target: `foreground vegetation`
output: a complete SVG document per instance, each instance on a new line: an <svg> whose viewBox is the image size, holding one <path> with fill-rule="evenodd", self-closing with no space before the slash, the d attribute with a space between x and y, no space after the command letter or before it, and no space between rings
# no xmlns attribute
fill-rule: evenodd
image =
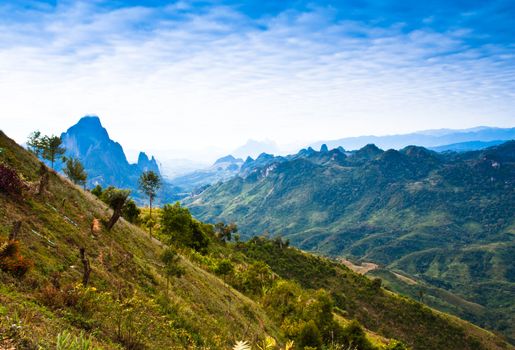
<svg viewBox="0 0 515 350"><path fill-rule="evenodd" d="M95 194L86 192L52 171L43 171L39 160L0 133L0 163L3 176L0 191L0 347L23 349L186 349L224 349L251 344L254 349L294 348L299 349L433 349L437 348L468 349L504 349L510 347L499 337L465 322L436 312L416 302L383 290L380 282L356 274L335 262L304 253L289 246L287 241L256 238L247 242L239 242L237 226L221 224L214 226L194 220L188 210L177 204L167 205L149 215L144 211L136 215L126 212L129 201L124 201L119 220L110 225L114 212L106 203L117 208L110 199L116 189L96 189ZM150 225L155 235L152 239L147 233Z"/></svg>

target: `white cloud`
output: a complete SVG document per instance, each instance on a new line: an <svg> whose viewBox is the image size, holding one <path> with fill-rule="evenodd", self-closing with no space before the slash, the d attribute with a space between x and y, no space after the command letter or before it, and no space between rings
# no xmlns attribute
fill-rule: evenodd
<svg viewBox="0 0 515 350"><path fill-rule="evenodd" d="M306 143L310 141L362 134L382 134L441 127L467 127L481 124L514 125L515 69L513 47L486 46L474 48L465 43L466 29L441 33L423 28L405 33L402 22L387 28L372 27L356 21L335 21L331 9L315 8L303 13L290 10L271 18L253 20L229 7L214 6L199 12L192 11L184 2L162 9L138 7L108 10L86 2L75 2L60 6L53 12L25 14L23 20L0 24L0 90L1 128L22 142L32 129L56 133L64 130L85 114L98 114L114 139L129 149L156 150L184 150L178 156L228 151L250 139L273 139L280 143Z"/></svg>

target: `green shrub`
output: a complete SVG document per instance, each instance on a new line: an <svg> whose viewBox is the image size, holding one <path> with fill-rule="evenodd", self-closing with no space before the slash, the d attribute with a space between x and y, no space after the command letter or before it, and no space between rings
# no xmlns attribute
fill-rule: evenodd
<svg viewBox="0 0 515 350"><path fill-rule="evenodd" d="M301 349L305 349L309 347L316 349L320 349L322 345L322 337L320 331L313 320L309 320L308 322L304 323L296 340L296 342Z"/></svg>

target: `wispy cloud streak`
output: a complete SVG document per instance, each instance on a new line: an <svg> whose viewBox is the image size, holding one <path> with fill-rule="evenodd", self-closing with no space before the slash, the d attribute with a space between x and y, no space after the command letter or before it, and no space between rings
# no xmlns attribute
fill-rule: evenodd
<svg viewBox="0 0 515 350"><path fill-rule="evenodd" d="M100 114L123 143L136 147L135 141L151 144L154 149L179 148L200 149L215 145L227 150L251 138L270 138L287 143L368 133L386 133L444 126L463 127L484 124L507 125L514 122L515 92L515 45L507 41L479 39L477 28L468 28L466 17L460 27L435 25L436 19L425 16L418 26L399 20L376 24L369 19L342 16L341 10L330 6L307 6L303 8L287 8L257 16L232 4L216 2L200 5L184 2L155 6L131 6L107 7L104 2L61 2L57 7L43 6L22 9L13 5L0 7L0 96L0 112L4 123L19 139L25 136L38 118L51 121L37 125L42 129L49 126L65 128L86 112ZM479 15L474 13L459 15L463 17ZM143 122L144 126L129 127Z"/></svg>

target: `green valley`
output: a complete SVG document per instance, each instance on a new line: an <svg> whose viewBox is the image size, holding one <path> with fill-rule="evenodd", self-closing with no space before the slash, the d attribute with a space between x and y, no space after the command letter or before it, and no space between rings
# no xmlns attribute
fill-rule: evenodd
<svg viewBox="0 0 515 350"><path fill-rule="evenodd" d="M421 147L410 146L400 150L383 151L371 144L355 152L323 148L319 152L309 149L287 157L260 156L256 161L260 165L247 164L247 170L229 181L213 185L200 194L185 200L185 204L197 218L210 222L236 222L247 236L266 234L272 237L279 236L290 241L296 247L335 258L343 257L356 262L371 262L379 265L380 269L368 273L387 280L391 288L417 299L425 293L425 301L430 305L503 333L513 341L515 337L514 323L515 287L513 260L515 253L515 141L511 141L480 151L438 154ZM395 271L420 282L416 285L407 284L394 275Z"/></svg>

